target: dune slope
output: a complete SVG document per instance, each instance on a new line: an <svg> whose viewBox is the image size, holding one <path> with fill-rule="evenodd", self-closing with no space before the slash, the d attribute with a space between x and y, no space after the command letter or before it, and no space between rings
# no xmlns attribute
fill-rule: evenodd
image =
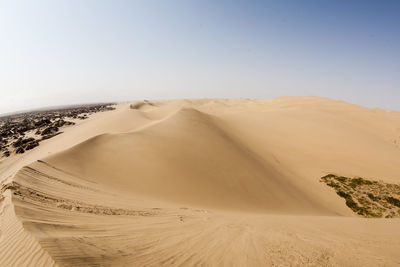
<svg viewBox="0 0 400 267"><path fill-rule="evenodd" d="M399 219L375 220L356 217L336 194L319 181L320 177L328 172L375 176L386 181L397 182L396 173L400 173L400 152L395 141L399 132L395 125L400 119L399 113L367 109L349 104L320 98L280 98L271 100L194 100L135 103L125 110L117 110L106 119L98 121L99 131L95 136L96 120L84 127L93 130L90 138L61 152L46 157L30 158L31 164L22 168L11 178L3 181L1 207L0 266L50 266L158 266L162 265L251 266L269 265L354 266L400 265ZM381 158L374 160L373 151ZM342 152L345 147L350 155ZM79 136L79 127L74 134Z"/></svg>
<svg viewBox="0 0 400 267"><path fill-rule="evenodd" d="M193 109L184 108L154 125L131 133L100 135L68 150L46 159L47 163L72 173L78 177L106 185L116 189L126 191L126 193L148 195L180 203L215 208L268 211L278 213L322 213L329 214L330 210L321 206L319 202L302 190L308 184L295 184L295 179L283 170L279 170L234 138L219 119Z"/></svg>

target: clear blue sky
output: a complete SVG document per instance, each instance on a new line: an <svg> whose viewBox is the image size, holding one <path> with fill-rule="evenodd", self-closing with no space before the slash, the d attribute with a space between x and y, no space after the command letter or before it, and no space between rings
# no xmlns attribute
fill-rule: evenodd
<svg viewBox="0 0 400 267"><path fill-rule="evenodd" d="M267 98L283 95L315 95L348 101L366 106L400 110L400 1L318 1L300 0L258 1L215 1L198 0L166 1L137 1L59 0L37 1L0 0L0 113L29 108L53 105L105 101L144 99L223 97Z"/></svg>

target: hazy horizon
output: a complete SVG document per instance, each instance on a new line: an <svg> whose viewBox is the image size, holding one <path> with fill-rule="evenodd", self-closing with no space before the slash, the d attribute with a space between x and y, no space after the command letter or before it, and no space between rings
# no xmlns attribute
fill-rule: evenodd
<svg viewBox="0 0 400 267"><path fill-rule="evenodd" d="M0 33L2 37L0 44L0 114L42 107L86 103L127 101L137 99L218 98L268 98L286 95L327 97L369 107L400 110L400 52L400 3L393 1L185 1L12 1L0 0Z"/></svg>

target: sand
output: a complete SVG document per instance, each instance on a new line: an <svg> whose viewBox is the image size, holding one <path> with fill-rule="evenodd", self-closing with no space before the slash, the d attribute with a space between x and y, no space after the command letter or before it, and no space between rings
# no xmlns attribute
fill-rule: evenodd
<svg viewBox="0 0 400 267"><path fill-rule="evenodd" d="M350 177L356 176L398 184L400 180L400 112L367 108L339 101L315 97L281 97L273 99L257 100L240 99L218 100L213 99L195 100L148 101L118 104L116 110L93 115L88 119L66 129L63 134L43 142L39 147L22 155L14 155L0 162L0 179L3 188L0 203L0 266L228 266L400 266L400 219L368 219L357 216L333 190L319 181L322 176L333 173Z"/></svg>

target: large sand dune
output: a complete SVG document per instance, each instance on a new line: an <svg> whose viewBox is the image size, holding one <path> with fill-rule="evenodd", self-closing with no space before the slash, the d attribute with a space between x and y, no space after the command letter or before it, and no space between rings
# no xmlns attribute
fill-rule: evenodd
<svg viewBox="0 0 400 267"><path fill-rule="evenodd" d="M314 97L284 97L269 100L191 100L140 102L119 105L115 111L99 114L48 141L35 150L21 157L13 157L1 163L2 199L0 203L0 266L49 266L145 266L174 265L236 266L295 265L324 266L400 266L400 219L368 219L357 217L331 189L319 181L322 176L329 173L378 179L392 183L400 183L400 112L365 108L347 103Z"/></svg>

